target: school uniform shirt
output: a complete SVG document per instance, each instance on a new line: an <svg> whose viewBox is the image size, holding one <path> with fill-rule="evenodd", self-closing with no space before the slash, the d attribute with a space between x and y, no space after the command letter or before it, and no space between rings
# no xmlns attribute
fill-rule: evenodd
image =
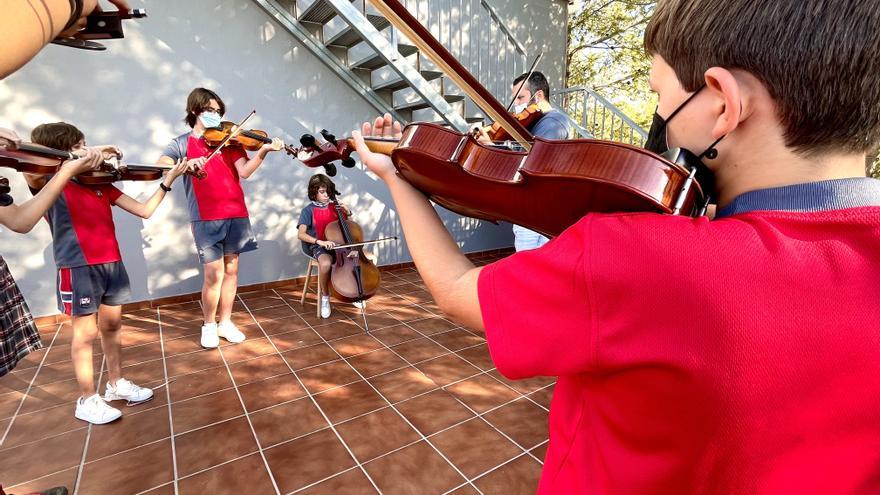
<svg viewBox="0 0 880 495"><path fill-rule="evenodd" d="M338 220L335 208L331 202L327 206L321 207L312 202L305 206L300 214L297 226L301 225L305 225L307 234L319 240L326 240L325 233L326 227L332 222ZM309 244L301 240L301 246L304 253L310 253ZM343 219L348 217L343 211Z"/></svg>
<svg viewBox="0 0 880 495"><path fill-rule="evenodd" d="M84 186L72 180L66 184L61 194L45 214L52 233L54 258L58 268L70 268L116 262L122 260L115 232L115 228L111 208L123 193L112 185Z"/></svg>
<svg viewBox="0 0 880 495"><path fill-rule="evenodd" d="M236 218L248 218L248 214L237 168L234 163L241 158L248 159L247 153L240 146L227 146L204 165L203 169L207 175L203 180L188 174L182 176L191 221L209 221ZM162 154L174 160L199 158L207 156L214 150L207 146L203 137L195 137L191 132L174 138Z"/></svg>
<svg viewBox="0 0 880 495"><path fill-rule="evenodd" d="M828 181L750 192L735 199L712 220L652 214L588 215L541 249L518 253L484 268L479 276L479 297L490 352L499 371L507 377L558 376L549 416L549 444L539 488L541 494L880 494L880 181L863 178Z"/></svg>

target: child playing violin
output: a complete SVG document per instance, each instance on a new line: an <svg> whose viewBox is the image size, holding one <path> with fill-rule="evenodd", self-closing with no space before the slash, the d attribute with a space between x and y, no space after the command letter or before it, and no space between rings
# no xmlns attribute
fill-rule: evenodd
<svg viewBox="0 0 880 495"><path fill-rule="evenodd" d="M316 174L310 178L308 186L308 197L311 202L301 211L298 222L298 236L304 253L318 261L319 271L319 282L321 286L321 298L320 305L322 318L329 318L331 313L329 290L329 276L335 257L333 250L335 243L326 239L325 232L327 225L334 221L338 220L336 212L330 199L336 197L337 191L333 182L329 177L323 174ZM343 206L343 211L346 218L350 216L351 212Z"/></svg>
<svg viewBox="0 0 880 495"><path fill-rule="evenodd" d="M647 148L658 153L674 146L692 151L694 171L702 165L715 174L715 192L707 179L703 185L719 206L714 220L656 213L588 214L540 249L521 252L478 268L463 255L425 196L397 174L390 157L370 152L359 133L354 133L360 159L388 185L416 267L441 309L463 325L484 331L497 371L511 378L557 376L549 420L549 442L538 493L880 494L880 394L878 320L880 316L880 181L865 177L866 152L880 145L880 13L872 2L808 0L659 0L645 32L645 46L653 58L649 83L659 98ZM388 117L363 125L363 134L399 138L401 128Z"/></svg>
<svg viewBox="0 0 880 495"><path fill-rule="evenodd" d="M0 376L4 375L15 367L17 363L29 353L42 347L39 334L27 304L12 276L5 261L0 255ZM89 149L83 157L68 161L61 166L58 171L37 195L19 205L13 203L0 207L0 225L18 233L28 233L57 199L70 179L80 173L97 169L103 160L100 152ZM15 149L21 140L15 132L8 129L0 128L0 147Z"/></svg>
<svg viewBox="0 0 880 495"><path fill-rule="evenodd" d="M188 95L185 121L193 130L173 139L163 152L158 164L170 164L185 159L191 168L204 170L206 177L199 179L188 175L184 177L184 187L188 203L192 230L200 262L205 270L201 298L204 321L201 331L201 345L205 348L218 347L220 336L233 343L243 342L246 337L230 319L237 288L239 254L257 249L257 243L253 233L240 180L249 178L259 167L268 153L282 149L284 144L278 137L260 147L251 159L240 146L230 145L221 149L210 161L206 159L213 151L206 143L203 135L207 129L219 127L226 108L221 98L213 91L203 88L196 88ZM217 320L219 305L219 325Z"/></svg>
<svg viewBox="0 0 880 495"><path fill-rule="evenodd" d="M73 330L71 354L81 394L76 404L75 417L93 424L104 424L115 420L123 414L105 401L122 400L141 402L152 398L152 390L138 386L121 376L121 305L130 299L130 285L117 242L111 210L113 204L141 218L149 218L171 188L171 184L186 170L187 164L180 162L168 172L153 195L143 202L130 197L111 185L85 186L73 180L67 183L62 193L48 210L46 217L52 233L54 258L58 269L57 292L59 310L70 317ZM85 138L82 132L71 124L60 122L37 126L30 135L34 143L66 151L77 151L85 148ZM92 343L99 331L108 371L108 380L103 398L96 393L92 360ZM50 181L44 176L25 174L28 184L34 192L44 189ZM113 147L104 147L105 150L118 151Z"/></svg>

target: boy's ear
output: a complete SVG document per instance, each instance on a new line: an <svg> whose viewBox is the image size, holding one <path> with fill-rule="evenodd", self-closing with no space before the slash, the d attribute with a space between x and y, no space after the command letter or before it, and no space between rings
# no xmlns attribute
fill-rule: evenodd
<svg viewBox="0 0 880 495"><path fill-rule="evenodd" d="M737 128L745 114L744 108L745 102L743 101L745 96L744 89L733 73L726 69L719 67L712 67L706 71L705 78L707 89L714 99L712 103L714 114L716 118L712 131L713 137L717 139L730 133Z"/></svg>

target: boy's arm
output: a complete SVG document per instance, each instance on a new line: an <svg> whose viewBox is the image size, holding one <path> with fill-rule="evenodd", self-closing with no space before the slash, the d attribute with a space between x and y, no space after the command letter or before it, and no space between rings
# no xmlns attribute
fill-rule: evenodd
<svg viewBox="0 0 880 495"><path fill-rule="evenodd" d="M308 227L304 224L299 224L298 229L297 238L302 241L308 244L317 244L322 247L327 248L331 248L335 246L334 242L328 241L323 241L311 236L307 232Z"/></svg>
<svg viewBox="0 0 880 495"><path fill-rule="evenodd" d="M166 195L166 191L160 186L147 201L141 202L127 195L123 194L116 200L115 204L128 212L145 219L150 218ZM162 184L170 189L171 186L178 177L188 169L188 163L182 160L177 163L173 169L169 170L162 180Z"/></svg>
<svg viewBox="0 0 880 495"><path fill-rule="evenodd" d="M269 152L281 150L284 146L283 141L279 138L274 138L271 143L267 143L262 146L261 147L254 156L249 159L242 157L235 161L235 166L238 171L239 175L242 179L246 179L250 177L262 163L266 156Z"/></svg>
<svg viewBox="0 0 880 495"><path fill-rule="evenodd" d="M477 288L477 281L481 269L474 266L462 253L427 198L407 182L398 176L390 157L369 151L361 135L391 137L400 137L400 124L393 121L387 113L384 118L377 118L373 126L368 123L363 124L362 133L355 131L353 135L359 155L368 168L381 178L388 186L395 204L409 249L417 269L440 308L453 319L465 326L479 330L484 329Z"/></svg>
<svg viewBox="0 0 880 495"><path fill-rule="evenodd" d="M84 157L66 162L54 176L51 180L47 181L45 176L25 174L26 179L30 187L39 191L34 197L19 205L12 205L0 208L0 223L12 230L19 233L29 232L33 227L59 197L68 181L77 174L90 170L96 170L103 162L103 158L100 152L90 150Z"/></svg>

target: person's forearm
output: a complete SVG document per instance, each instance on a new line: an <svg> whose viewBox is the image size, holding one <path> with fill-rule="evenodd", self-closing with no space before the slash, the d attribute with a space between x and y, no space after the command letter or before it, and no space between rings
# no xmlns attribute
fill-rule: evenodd
<svg viewBox="0 0 880 495"><path fill-rule="evenodd" d="M17 206L16 212L8 218L7 227L16 232L23 233L29 232L58 198L71 177L69 172L62 168L34 197Z"/></svg>
<svg viewBox="0 0 880 495"><path fill-rule="evenodd" d="M147 201L143 203L141 210L138 215L146 219L150 218L166 195L166 191L160 187L159 187ZM167 177L161 182L165 185L170 188L168 184L168 179Z"/></svg>
<svg viewBox="0 0 880 495"><path fill-rule="evenodd" d="M5 0L3 4L0 20L0 37L6 49L0 51L0 79L4 78L25 64L32 58L48 43L59 35L71 17L70 0Z"/></svg>
<svg viewBox="0 0 880 495"><path fill-rule="evenodd" d="M260 149L253 157L248 160L239 172L240 178L246 179L250 177L263 162L265 158L268 153L266 150Z"/></svg>
<svg viewBox="0 0 880 495"><path fill-rule="evenodd" d="M475 267L466 256L462 253L429 201L424 195L400 177L394 176L388 184L406 240L409 251L418 270L430 291L442 308L451 303L442 299L454 292L453 288L465 274Z"/></svg>
<svg viewBox="0 0 880 495"><path fill-rule="evenodd" d="M318 239L309 235L308 234L303 232L299 232L298 235L298 239L309 244L314 244L318 242Z"/></svg>

